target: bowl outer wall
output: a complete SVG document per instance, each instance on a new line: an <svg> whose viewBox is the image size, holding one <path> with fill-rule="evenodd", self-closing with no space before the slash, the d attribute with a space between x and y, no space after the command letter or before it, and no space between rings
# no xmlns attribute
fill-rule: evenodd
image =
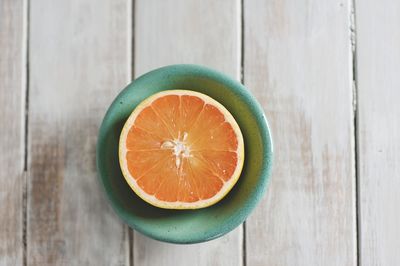
<svg viewBox="0 0 400 266"><path fill-rule="evenodd" d="M256 206L265 192L269 179L272 167L273 151L271 133L262 108L253 96L242 84L219 72L202 66L194 65L171 65L154 70L140 77L127 86L116 98L109 108L100 127L97 145L96 160L99 179L110 203L114 210L129 226L145 235L157 240L174 243L197 243L207 241L221 236L229 232L241 224ZM207 208L196 210L167 210L154 207L141 200L129 187L122 175L118 160L118 143L121 130L126 120L135 107L142 101L154 93L170 89L185 89L197 91L208 95L223 104L235 118L239 125L243 134L245 145L245 161L241 176L238 182L225 198L216 204Z"/></svg>

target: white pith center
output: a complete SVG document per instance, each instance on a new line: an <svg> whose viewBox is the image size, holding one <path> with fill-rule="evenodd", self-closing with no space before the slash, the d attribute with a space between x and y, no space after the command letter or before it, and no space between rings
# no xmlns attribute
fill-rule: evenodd
<svg viewBox="0 0 400 266"><path fill-rule="evenodd" d="M188 135L187 132L184 132L181 139L181 134L179 133L178 139L172 140L167 140L162 143L161 146L162 149L172 149L173 153L175 156L175 162L177 169L179 169L181 165L183 157L184 158L190 157L190 148L187 146L186 141Z"/></svg>

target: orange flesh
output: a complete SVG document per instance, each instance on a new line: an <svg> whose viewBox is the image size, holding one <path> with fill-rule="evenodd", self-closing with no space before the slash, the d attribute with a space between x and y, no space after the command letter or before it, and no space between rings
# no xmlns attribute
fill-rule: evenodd
<svg viewBox="0 0 400 266"><path fill-rule="evenodd" d="M216 195L227 181L232 177L238 163L238 140L234 130L221 111L213 105L206 103L199 97L186 95L168 95L156 99L139 113L128 133L126 140L126 157L129 174L134 178L141 189L148 194L154 196L161 201L172 202L193 202L210 198Z"/></svg>

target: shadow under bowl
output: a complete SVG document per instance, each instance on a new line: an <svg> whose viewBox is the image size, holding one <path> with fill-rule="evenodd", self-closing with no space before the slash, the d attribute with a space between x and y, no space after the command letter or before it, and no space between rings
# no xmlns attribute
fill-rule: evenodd
<svg viewBox="0 0 400 266"><path fill-rule="evenodd" d="M171 65L154 70L142 76L131 83L118 95L109 108L100 127L97 146L96 159L99 179L110 203L117 215L132 228L156 240L174 243L198 243L217 238L231 231L242 223L255 207L263 195L267 186L271 170L273 153L271 136L267 121L262 108L246 88L240 83L217 71L199 65ZM145 202L134 193L126 182L121 172L118 157L118 146L120 133L125 122L135 107L146 98L157 92L174 89L186 89L200 92L210 96L225 106L235 118L241 129L244 138L245 150L245 158L243 170L237 183L224 199L212 206L203 209L193 210L170 210L154 207Z"/></svg>

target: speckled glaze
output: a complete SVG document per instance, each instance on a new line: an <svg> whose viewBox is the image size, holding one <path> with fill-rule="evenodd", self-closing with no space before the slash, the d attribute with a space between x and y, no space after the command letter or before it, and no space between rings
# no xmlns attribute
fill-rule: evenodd
<svg viewBox="0 0 400 266"><path fill-rule="evenodd" d="M114 210L130 227L154 239L167 242L184 244L202 242L217 238L229 232L241 224L255 207L263 195L267 186L271 170L273 154L271 134L262 108L246 88L238 82L219 72L202 66L194 65L172 65L157 69L146 74L135 80L120 93L108 109L100 128L97 146L97 166L99 179ZM243 170L238 182L223 200L212 206L197 210L170 210L154 207L143 201L132 191L122 175L118 160L118 145L120 133L126 120L135 107L143 100L156 92L173 89L183 89L201 92L210 96L225 106L231 113L239 124L244 138L245 150L245 160Z"/></svg>

